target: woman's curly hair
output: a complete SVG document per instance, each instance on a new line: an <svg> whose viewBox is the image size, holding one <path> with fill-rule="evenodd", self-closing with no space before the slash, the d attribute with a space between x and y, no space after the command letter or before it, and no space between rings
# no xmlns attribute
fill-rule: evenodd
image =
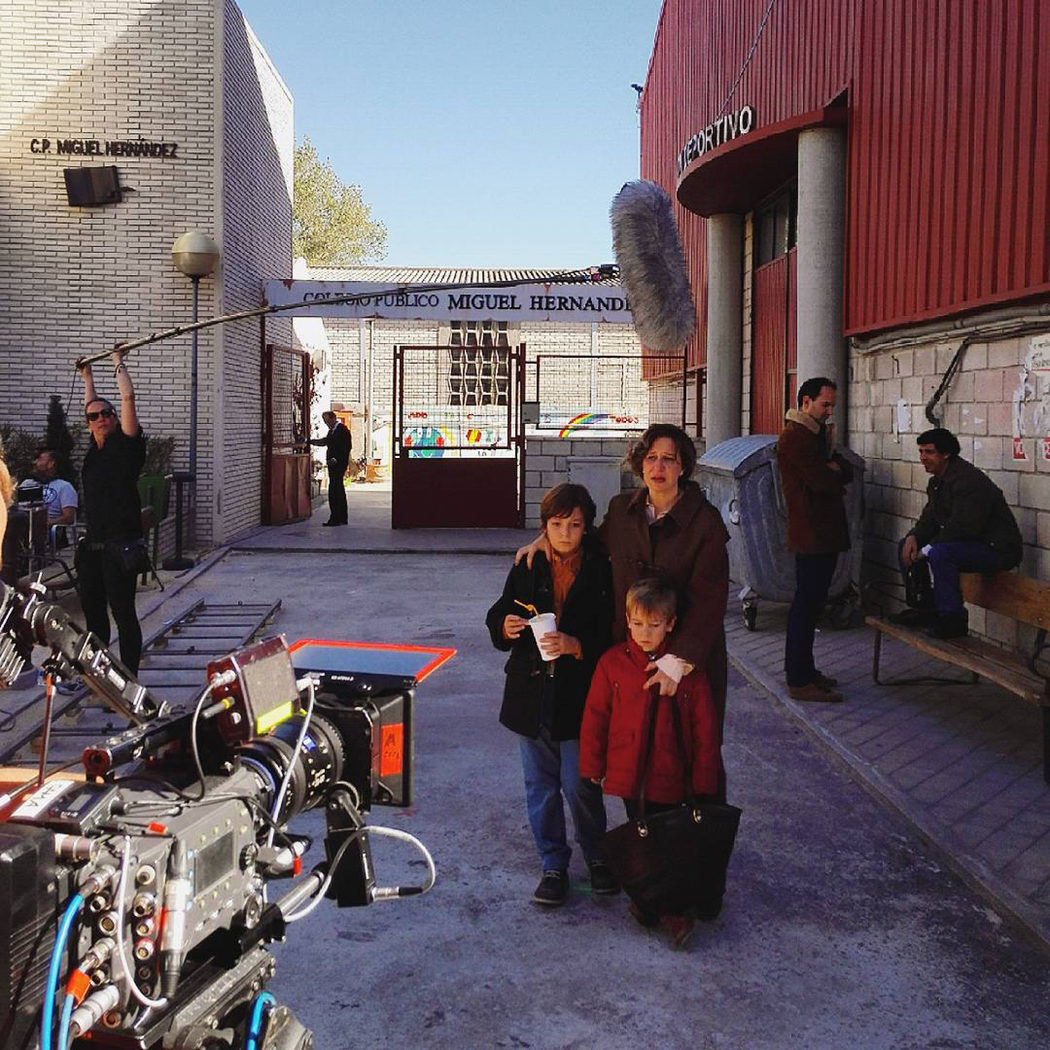
<svg viewBox="0 0 1050 1050"><path fill-rule="evenodd" d="M681 482L691 477L697 458L696 447L689 435L678 426L668 423L657 423L649 427L634 446L630 450L625 458L625 462L638 477L642 477L642 463L655 442L661 438L669 438L675 445L682 467Z"/></svg>

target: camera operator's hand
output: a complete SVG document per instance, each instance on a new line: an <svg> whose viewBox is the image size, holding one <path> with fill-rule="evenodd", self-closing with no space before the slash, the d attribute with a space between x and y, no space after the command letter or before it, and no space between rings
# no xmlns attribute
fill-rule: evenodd
<svg viewBox="0 0 1050 1050"><path fill-rule="evenodd" d="M549 660L565 655L574 656L578 658L582 658L582 646L578 639L574 637L559 631L555 631L545 634L540 640L539 645L544 657Z"/></svg>
<svg viewBox="0 0 1050 1050"><path fill-rule="evenodd" d="M528 625L528 620L519 616L510 614L505 617L503 624L503 636L509 640L513 640L517 639Z"/></svg>

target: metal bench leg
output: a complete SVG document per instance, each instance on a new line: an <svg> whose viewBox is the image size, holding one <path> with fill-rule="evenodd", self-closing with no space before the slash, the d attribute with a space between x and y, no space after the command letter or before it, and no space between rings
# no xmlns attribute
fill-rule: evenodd
<svg viewBox="0 0 1050 1050"><path fill-rule="evenodd" d="M882 684L879 679L879 669L882 640L882 632L876 629L875 633L873 653L872 676L874 684Z"/></svg>

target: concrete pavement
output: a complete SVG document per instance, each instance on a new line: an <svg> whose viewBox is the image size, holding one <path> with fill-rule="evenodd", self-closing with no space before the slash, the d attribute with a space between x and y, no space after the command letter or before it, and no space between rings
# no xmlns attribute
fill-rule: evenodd
<svg viewBox="0 0 1050 1050"><path fill-rule="evenodd" d="M976 893L976 877L959 849L967 814L957 818L954 837L933 834L925 811L902 805L899 794L949 770L973 796L1005 763L1011 782L973 807L986 821L1015 791L1028 791L1027 821L1034 830L1048 793L1030 782L1037 744L1023 704L987 686L980 690L864 689L871 644L864 630L819 636L820 666L843 679L849 700L836 708L801 709L778 695L783 610L763 605L757 633L745 632L732 605L727 622L734 661L747 672L732 677L725 747L731 798L745 810L724 914L699 930L687 953L673 953L660 935L633 927L622 899L593 899L574 857L574 894L565 909L543 912L528 900L539 873L525 818L516 742L496 721L503 663L484 633L483 614L501 587L511 552L528 534L432 530L394 534L384 527L385 494L351 488L349 529L321 529L315 521L249 536L207 570L178 582L177 604L207 595L283 599L276 628L288 634L456 646L460 654L419 688L416 734L417 802L410 811L374 810L370 820L412 831L432 850L439 869L439 885L427 897L340 912L326 902L280 946L272 991L314 1029L321 1047L736 1047L1008 1048L1047 1045L1050 1029L1043 1006L1048 988L1045 951L1006 915L1015 914L1037 933L1045 928L1036 913L1019 907L1002 872L991 867ZM378 841L374 853L380 884L419 882L422 868L406 847ZM957 755L916 780L923 763L943 752ZM889 651L886 670L904 669L907 654ZM937 815L950 809L950 795L924 805ZM299 819L319 836L323 823L314 812ZM971 713L951 729L952 712L961 701ZM878 805L858 782L898 809ZM609 801L610 820L620 821L619 803Z"/></svg>

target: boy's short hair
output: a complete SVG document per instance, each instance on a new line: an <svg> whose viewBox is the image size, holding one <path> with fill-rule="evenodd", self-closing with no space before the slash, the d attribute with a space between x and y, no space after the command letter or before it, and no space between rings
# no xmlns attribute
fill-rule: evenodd
<svg viewBox="0 0 1050 1050"><path fill-rule="evenodd" d="M629 614L633 609L639 609L645 612L663 614L668 621L677 615L678 598L676 588L667 580L656 575L639 580L628 589L626 597L626 608Z"/></svg>
<svg viewBox="0 0 1050 1050"><path fill-rule="evenodd" d="M596 515L596 506L585 486L573 483L563 483L548 491L543 498L540 507L541 524L545 526L550 519L570 516L577 508L583 513L585 529L590 530L593 526Z"/></svg>

